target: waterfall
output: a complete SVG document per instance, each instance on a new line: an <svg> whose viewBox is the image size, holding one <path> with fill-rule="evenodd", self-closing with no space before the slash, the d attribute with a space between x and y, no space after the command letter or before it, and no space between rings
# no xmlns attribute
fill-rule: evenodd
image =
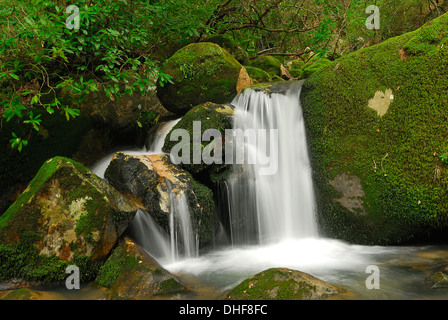
<svg viewBox="0 0 448 320"><path fill-rule="evenodd" d="M198 256L199 246L199 242L193 231L191 222L189 209L185 195L183 195L177 198L174 192L170 192L170 227L171 261L176 261L182 258L194 258Z"/></svg>
<svg viewBox="0 0 448 320"><path fill-rule="evenodd" d="M194 234L191 222L189 209L185 195L177 197L175 193L171 191L173 186L169 185L170 199L169 228L169 234L159 226L149 213L143 210L138 211L128 230L131 237L156 259L165 262L174 262L181 258L192 258L198 256L198 240ZM130 149L121 152L134 155L140 155L163 154L162 148L166 138L170 131L181 119L177 119L165 123L159 126L154 134L148 137L145 148L139 149ZM115 153L115 152L105 157L91 168L92 172L103 178L105 172Z"/></svg>
<svg viewBox="0 0 448 320"><path fill-rule="evenodd" d="M265 139L245 139L243 149L248 159L259 159L260 155L269 151L271 159L277 160L277 170L271 174L262 174L263 163L235 165L233 174L225 183L229 200L229 221L232 244L236 245L257 243L264 244L286 240L317 237L317 230L315 218L315 201L305 131L305 127L299 97L303 81L290 83L278 92L273 91L269 93L249 88L238 95L232 103L235 107L234 129L240 129L247 133L248 129L260 132L277 132L277 139L273 140Z"/></svg>
<svg viewBox="0 0 448 320"><path fill-rule="evenodd" d="M166 137L171 130L181 119L176 120L172 120L162 124L157 129L154 135L148 138L146 142L146 146L142 148L128 148L125 150L116 150L117 152L120 151L128 154L135 155L163 154L162 148ZM112 152L102 159L96 163L90 168L93 173L102 178L104 178L104 174L113 157L116 152Z"/></svg>
<svg viewBox="0 0 448 320"><path fill-rule="evenodd" d="M134 240L157 260L161 263L173 263L182 259L198 257L199 247L197 238L194 234L191 222L189 209L185 195L176 198L175 192L170 192L170 199L169 228L169 234L157 224L157 223L147 211L139 210L128 228L128 233Z"/></svg>

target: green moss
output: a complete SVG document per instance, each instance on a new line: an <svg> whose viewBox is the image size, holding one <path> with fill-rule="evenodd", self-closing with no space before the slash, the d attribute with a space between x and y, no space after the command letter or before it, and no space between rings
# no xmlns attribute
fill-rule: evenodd
<svg viewBox="0 0 448 320"><path fill-rule="evenodd" d="M81 280L91 280L98 271L101 261L92 261L91 257L83 256L80 245L75 243L70 244L72 258L70 262L56 256L49 256L41 254L35 243L42 240L42 234L40 228L42 213L38 204L32 202L37 198L46 199L48 193L52 192L51 188L59 188L60 192L59 196L63 205L82 199L87 199L84 203L84 209L80 214L76 231L78 235L83 235L88 242L94 243L92 233L102 231L102 220L108 213L104 210L108 210L104 203L103 195L86 179L82 179L90 174L86 167L70 159L62 157L55 157L45 162L26 190L0 219L0 280L15 278L23 278L27 280L48 283L59 283L64 281L66 277L65 271L68 265L75 264L81 269ZM102 214L97 214L100 208ZM93 179L100 179L92 176Z"/></svg>
<svg viewBox="0 0 448 320"><path fill-rule="evenodd" d="M259 56L255 59L253 60L248 64L252 67L255 67L265 71L266 72L272 77L277 76L279 76L280 70L280 66L283 64L278 59L272 56Z"/></svg>
<svg viewBox="0 0 448 320"><path fill-rule="evenodd" d="M80 280L84 282L93 280L98 272L100 266L100 262L92 262L89 257L79 255L75 255L70 263L58 257L54 256L39 255L38 250L32 245L32 241L27 241L28 239L22 241L14 246L10 246L0 245L0 281L17 278L21 278L29 281L46 284L60 284L64 283L67 276L66 270L69 265L75 265L79 267L80 271Z"/></svg>
<svg viewBox="0 0 448 320"><path fill-rule="evenodd" d="M213 183L226 178L232 166L225 164L225 140L223 140L222 164L217 164L207 165L202 160L200 164L193 164L193 126L195 121L200 121L201 125L201 137L207 129L215 129L220 131L223 137L225 137L225 129L232 129L233 119L233 109L229 106L210 103L206 103L194 107L180 120L172 130L180 129L184 129L188 131L190 138L189 152L191 157L190 164L181 164L182 168L193 174L194 177L199 179L206 184ZM163 150L170 154L172 147L181 142L166 140ZM201 150L212 142L202 142Z"/></svg>
<svg viewBox="0 0 448 320"><path fill-rule="evenodd" d="M288 64L287 64L291 71L292 70L299 70L303 68L306 62L301 59L294 59L296 60L289 61Z"/></svg>
<svg viewBox="0 0 448 320"><path fill-rule="evenodd" d="M314 72L319 71L323 69L327 66L332 64L333 63L329 60L324 58L314 60L311 65L305 65L305 66L302 70L302 74L299 76L302 78L307 78L313 74Z"/></svg>
<svg viewBox="0 0 448 320"><path fill-rule="evenodd" d="M447 40L448 30L445 19L436 19L424 25L415 36L410 39L404 46L406 53L413 55L418 55L422 54L433 53L439 50L442 46L447 44Z"/></svg>
<svg viewBox="0 0 448 320"><path fill-rule="evenodd" d="M36 300L40 295L41 294L37 292L26 288L21 288L8 293L7 295L0 299L1 300Z"/></svg>
<svg viewBox="0 0 448 320"><path fill-rule="evenodd" d="M185 291L185 287L179 282L177 281L173 278L168 278L170 279L165 280L160 283L159 290L157 291L157 295L171 294L177 292Z"/></svg>
<svg viewBox="0 0 448 320"><path fill-rule="evenodd" d="M448 99L446 88L448 84L448 52L444 49L432 50L420 55L403 55L403 48L411 43L421 42L430 33L439 34L442 25L446 27L448 23L448 15L444 15L422 29L403 35L343 57L314 72L305 83L302 93L302 100L315 176L319 210L319 219L322 230L325 234L353 242L369 244L397 244L428 234L439 228L447 226L448 219L447 198L448 175L444 174L435 179L434 171L443 165L438 155L448 151L448 127L444 125L448 118L446 106ZM328 183L338 175L344 173L359 177L366 195L363 200L367 216L353 215L333 199L341 198ZM386 114L382 117L367 106L375 93L392 88L394 98Z"/></svg>
<svg viewBox="0 0 448 320"><path fill-rule="evenodd" d="M191 182L191 192L187 192L187 200L189 205L192 223L193 223L193 229L195 234L199 235L199 240L202 246L203 245L211 241L214 235L218 223L215 212L215 207L214 196L212 190L196 181L189 173L187 173Z"/></svg>
<svg viewBox="0 0 448 320"><path fill-rule="evenodd" d="M316 291L316 286L306 282L290 278L290 274L286 271L282 269L277 269L273 268L262 272L250 278L245 280L227 294L227 296L234 300L304 300L310 298Z"/></svg>
<svg viewBox="0 0 448 320"><path fill-rule="evenodd" d="M292 69L289 71L291 75L295 78L300 79L304 77L302 77L303 71L302 69Z"/></svg>
<svg viewBox="0 0 448 320"><path fill-rule="evenodd" d="M259 68L248 66L245 67L250 77L258 82L267 82L271 81L271 78L269 74L263 70Z"/></svg>
<svg viewBox="0 0 448 320"><path fill-rule="evenodd" d="M244 51L241 47L239 47L237 43L228 37L224 35L214 35L207 38L205 42L210 42L218 45L228 51L236 60L242 64L246 64L248 62L249 58L249 57L248 53Z"/></svg>
<svg viewBox="0 0 448 320"><path fill-rule="evenodd" d="M105 287L110 288L116 283L119 278L125 271L129 271L139 267L139 263L138 259L134 256L127 253L125 248L118 246L113 252L109 258L101 267L95 280L96 283L100 285Z"/></svg>
<svg viewBox="0 0 448 320"><path fill-rule="evenodd" d="M205 102L224 103L230 102L236 94L236 86L242 65L228 52L217 45L212 43L205 42L188 45L177 52L166 62L163 72L173 76L173 84L167 84L163 87L158 87L157 94L165 108L175 113L183 115L194 106Z"/></svg>
<svg viewBox="0 0 448 320"><path fill-rule="evenodd" d="M69 163L75 166L79 170L85 172L86 168L82 165L70 159L63 157L58 156L46 161L41 167L35 176L31 181L28 186L28 187L8 209L0 218L0 241L1 237L2 231L15 216L19 209L26 205L30 200L43 185L54 175L56 171L60 169L61 165L65 163Z"/></svg>

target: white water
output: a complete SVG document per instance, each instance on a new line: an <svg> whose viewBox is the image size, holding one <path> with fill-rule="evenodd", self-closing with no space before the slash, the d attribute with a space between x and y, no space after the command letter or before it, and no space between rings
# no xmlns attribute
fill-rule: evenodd
<svg viewBox="0 0 448 320"><path fill-rule="evenodd" d="M99 161L90 168L93 173L100 177L104 179L104 175L106 170L110 163L115 153L117 152L121 152L132 155L144 155L159 154L163 154L162 148L166 137L171 130L181 119L177 119L165 123L159 127L154 138L152 142L149 143L149 147L137 148L131 148L123 150L117 150L115 152L111 153Z"/></svg>
<svg viewBox="0 0 448 320"><path fill-rule="evenodd" d="M138 211L130 226L129 230L137 243L138 243L156 259L165 263L172 263L184 258L192 258L198 256L198 242L193 232L187 200L184 195L178 198L173 192L170 192L170 207L169 222L170 230L169 234L158 225L148 212L141 210ZM116 150L133 155L148 155L163 154L162 149L166 138L170 131L181 119L166 122L158 129L154 138L149 144L149 148L121 150ZM102 178L115 153L115 152L105 157L91 168L94 173Z"/></svg>
<svg viewBox="0 0 448 320"><path fill-rule="evenodd" d="M278 166L275 174L262 174L262 170L267 166L259 162L254 165L236 166L234 174L227 183L229 197L231 234L232 244L248 244L252 243L269 244L281 241L306 238L318 236L315 218L315 201L305 131L305 127L299 98L302 82L297 82L290 86L286 94L276 93L269 96L263 92L247 89L244 93L237 96L232 104L236 107L234 123L234 129L254 129L256 132L278 130L278 138L272 142L268 139L261 141L252 141L248 138L243 148L248 157L254 159L270 150L271 161L277 160Z"/></svg>
<svg viewBox="0 0 448 320"><path fill-rule="evenodd" d="M193 230L191 222L189 209L185 195L177 198L174 193L170 193L170 234L171 252L170 257L172 262L178 261L182 258L191 258L198 257L198 242Z"/></svg>
<svg viewBox="0 0 448 320"><path fill-rule="evenodd" d="M341 241L319 237L314 219L314 202L303 122L298 97L300 88L296 87L286 96L273 95L269 97L263 94L250 91L249 95L236 97L234 103L237 107L235 126L242 128L281 128L279 143L279 172L275 177L257 176L258 167L244 167L246 174L242 176L235 176L224 185L229 195L228 204L232 210L229 219L231 224L230 233L231 246L199 253L197 242L192 235L189 216L173 212L185 205L184 200L172 197L171 233L167 233L159 227L148 213L140 210L137 214L131 227L138 243L154 256L167 270L196 278L193 284L214 288L216 296L209 292L205 299L216 298L245 279L261 271L274 267L285 267L306 272L321 279L355 292L356 297L367 299L414 299L425 298L446 299L445 290L429 290L424 284L425 275L412 266L421 267L433 263L431 256L444 256L438 251L444 249L448 258L448 247L391 247L351 245ZM149 150L132 149L124 152L139 154L159 154L166 136L177 121L164 126L164 134L158 136ZM365 271L370 264L380 267L381 290L367 290L366 281L370 274ZM93 168L99 176L103 175L113 155L111 154ZM253 152L254 146L248 146Z"/></svg>

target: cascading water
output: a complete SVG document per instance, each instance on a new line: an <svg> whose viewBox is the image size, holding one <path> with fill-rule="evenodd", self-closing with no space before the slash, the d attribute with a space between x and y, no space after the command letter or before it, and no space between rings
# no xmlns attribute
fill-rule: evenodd
<svg viewBox="0 0 448 320"><path fill-rule="evenodd" d="M247 89L236 97L232 103L235 107L234 129L240 129L244 132L252 131L269 133L276 129L276 139L260 139L246 139L243 148L248 158L259 159L270 149L269 161L277 161L276 170L268 174L263 174L262 170L266 165L257 161L252 165L235 166L234 174L226 183L229 200L229 220L232 244L272 243L286 240L313 237L317 237L317 229L315 219L315 201L305 131L305 127L299 97L303 82L294 82L286 87L282 86L282 92L269 94L251 89Z"/></svg>
<svg viewBox="0 0 448 320"><path fill-rule="evenodd" d="M171 191L170 196L169 233L160 227L148 212L143 210L139 210L130 225L128 231L132 238L158 261L163 264L170 263L174 263L182 259L197 258L199 253L198 241L193 232L188 205L185 196L176 197L175 193Z"/></svg>
<svg viewBox="0 0 448 320"><path fill-rule="evenodd" d="M142 148L136 148L124 150L117 150L128 154L137 155L163 154L162 148L164 144L165 139L167 135L171 130L181 119L177 119L165 123L160 126L159 127L155 135L150 138L152 140L146 141L146 145ZM91 167L91 171L100 177L104 179L104 174L113 157L115 153L115 151L102 159L95 164Z"/></svg>
<svg viewBox="0 0 448 320"><path fill-rule="evenodd" d="M194 234L191 222L187 200L185 195L180 196L178 199L173 191L170 195L170 233L171 255L171 261L177 261L181 258L194 258L198 257L198 240Z"/></svg>
<svg viewBox="0 0 448 320"><path fill-rule="evenodd" d="M141 210L138 211L129 228L129 232L137 243L138 243L156 259L165 263L171 263L183 258L190 258L197 257L198 253L198 241L194 235L191 223L189 210L186 198L184 195L177 197L174 192L170 192L170 213L169 220L170 232L169 234L158 225L148 212ZM163 154L162 148L166 137L171 130L181 119L177 119L166 123L160 126L154 136L150 137L147 142L147 147L140 149L131 149L123 152L128 154L139 155L146 155ZM104 178L104 173L115 153L109 155L96 164L91 168L94 173L103 178Z"/></svg>
<svg viewBox="0 0 448 320"><path fill-rule="evenodd" d="M235 162L232 176L219 187L222 192L220 207L227 208L220 213L220 217L231 241L231 246L208 252L195 259L181 260L163 266L170 271L193 275L210 284L224 290L231 288L249 276L272 267L285 267L309 273L324 280L336 279L345 281L344 275L354 271L364 273L366 267L374 255L385 253L381 248L371 249L359 246L352 246L338 240L326 239L319 236L315 215L315 199L303 117L300 102L300 94L303 82L289 82L268 87L267 90L247 89L236 97L232 103L235 107L233 129L249 133L242 143L233 141L233 156L242 151L247 162ZM252 136L258 139L247 138Z"/></svg>

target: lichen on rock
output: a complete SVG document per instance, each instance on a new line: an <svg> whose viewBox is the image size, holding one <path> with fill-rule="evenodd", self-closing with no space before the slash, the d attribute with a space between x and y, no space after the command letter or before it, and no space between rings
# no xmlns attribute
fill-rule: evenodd
<svg viewBox="0 0 448 320"><path fill-rule="evenodd" d="M78 264L85 280L89 279L94 275L134 216L138 208L131 202L122 197L119 192L82 165L67 158L57 157L49 160L43 165L28 187L0 219L0 281L16 278L23 278L30 281L59 282L66 278L65 269L69 264Z"/></svg>

